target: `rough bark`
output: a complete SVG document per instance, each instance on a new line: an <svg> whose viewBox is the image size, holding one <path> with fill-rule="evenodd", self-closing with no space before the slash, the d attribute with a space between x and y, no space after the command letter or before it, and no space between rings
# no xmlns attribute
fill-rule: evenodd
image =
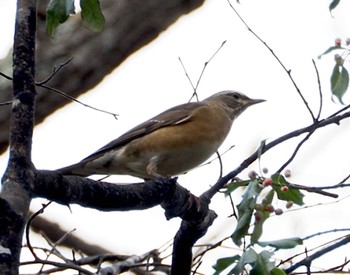
<svg viewBox="0 0 350 275"><path fill-rule="evenodd" d="M108 74L125 60L131 54L154 39L184 14L188 13L202 4L205 0L171 0L167 1L157 0L120 0L116 1L101 1L102 9L106 19L105 29L99 33L92 32L84 28L78 15L72 17L61 26L54 40L50 39L45 29L45 23L46 17L45 12L47 1L39 1L37 43L37 76L36 80L40 81L47 78L52 73L54 66L57 66L73 57L71 62L50 81L49 85L72 96L77 97L95 86ZM70 102L66 98L40 88L38 92L35 119L36 123L42 122L46 117L59 108ZM10 108L5 106L0 109L0 154L8 147L8 133ZM11 101L12 82L0 77L0 102ZM10 75L11 58L6 58L0 66L0 71Z"/></svg>
<svg viewBox="0 0 350 275"><path fill-rule="evenodd" d="M36 92L34 83L35 75L35 40L36 18L36 0L19 0L17 4L16 22L16 26L13 55L13 100L11 113L10 130L10 156L7 169L3 178L3 186L0 196L0 274L18 274L18 266L22 244L22 236L31 199L30 189L34 181L34 170L31 160L31 145L34 121L34 104Z"/></svg>

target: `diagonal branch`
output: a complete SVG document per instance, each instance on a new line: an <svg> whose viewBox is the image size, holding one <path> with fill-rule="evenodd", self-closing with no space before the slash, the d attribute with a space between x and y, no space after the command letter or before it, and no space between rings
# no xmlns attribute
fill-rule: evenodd
<svg viewBox="0 0 350 275"><path fill-rule="evenodd" d="M302 100L307 109L311 116L313 121L315 122L317 120L304 96L303 95L300 90L300 89L291 74L291 70L286 68L286 67L281 60L270 47L260 36L253 31L233 6L230 1L231 0L227 0L228 4L238 17L245 26L249 32L251 32L253 35L255 37L267 48L276 60L287 74L289 78L297 92L299 96Z"/></svg>
<svg viewBox="0 0 350 275"><path fill-rule="evenodd" d="M259 149L242 162L237 168L218 180L214 185L200 196L205 198L209 200L222 188L232 179L245 169L259 157L259 153L262 154L266 152L272 148L282 143L287 140L294 138L306 133L310 133L316 131L316 130L331 124L339 124L342 120L350 117L350 112L347 112L340 115L332 115L325 119L314 123L310 125L303 128L298 129L282 136L266 144L263 148Z"/></svg>
<svg viewBox="0 0 350 275"><path fill-rule="evenodd" d="M309 256L308 256L299 262L286 269L285 270L286 273L289 274L298 268L302 266L304 266L309 267L313 261L322 256L340 247L349 243L350 241L350 235L346 235L341 241L334 243L334 244L327 247L318 251L315 253Z"/></svg>

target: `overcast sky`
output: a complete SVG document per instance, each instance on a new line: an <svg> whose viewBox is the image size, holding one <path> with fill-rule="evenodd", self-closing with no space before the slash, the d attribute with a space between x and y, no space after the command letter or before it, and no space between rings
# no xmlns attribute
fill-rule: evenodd
<svg viewBox="0 0 350 275"><path fill-rule="evenodd" d="M251 97L267 99L266 103L251 107L235 122L231 133L221 148L220 153L235 145L224 157L224 173L231 171L257 148L262 139L270 140L295 129L311 123L310 116L284 71L267 49L249 32L224 0L208 0L201 8L183 17L153 42L129 58L91 92L79 98L82 102L120 114L119 120L73 103L57 112L34 130L33 159L36 166L41 169L55 169L78 161L140 122L172 106L188 101L193 91L177 58L181 58L192 80L195 84L204 65L223 42L228 41L207 67L198 89L200 100L223 89L234 89L245 93ZM324 117L342 107L330 101L329 78L334 63L332 54L318 61L317 56L334 43L335 38L339 37L345 40L349 33L349 17L350 3L344 0L331 16L328 9L329 1L311 0L280 1L244 0L239 4L231 2L247 23L273 50L292 73L302 92L314 110L318 109L318 87L312 60L316 61L321 76L324 98ZM78 234L117 252L130 253L142 253L160 246L172 238L178 228L180 220L166 221L160 207L141 212L105 213L73 206L73 213L63 206L51 206L44 215L58 221L64 216L64 227L68 230L76 228ZM290 167L293 175L291 181L295 183L314 186L333 185L349 174L350 149L346 146L350 138L350 122L343 122L340 127L333 126L319 132L306 144ZM344 199L332 206L327 205L289 212L266 223L264 240L298 236L302 237L320 231L348 226L346 221L348 200ZM218 174L218 163L214 162L180 177L179 182L198 196L216 181ZM219 215L208 235L216 241L234 231L235 221L227 218L231 211L229 201L221 195L217 195L211 206ZM2 0L0 4L0 32L1 36L0 55L4 55L11 44L13 34L14 10L12 0ZM261 164L272 172L279 168L289 157L296 143L291 141L263 156ZM335 201L328 198L307 194L305 201L310 205ZM112 177L113 182L136 182L132 177ZM340 250L333 257L338 265L347 254ZM211 273L212 259L202 266L205 274ZM223 255L233 255L235 250L224 249L217 252ZM7 155L0 160L0 170L4 171ZM33 209L38 209L44 200L36 200L33 204ZM317 239L308 244L310 248L326 239ZM341 189L341 198L346 198L350 192ZM320 260L316 266L328 266L329 262ZM243 178L247 176L248 170L239 175ZM236 195L236 203L240 201L240 194ZM343 100L349 104L349 95ZM334 216L334 210L339 215L337 220ZM276 202L283 209L284 203ZM257 162L251 168L258 169Z"/></svg>

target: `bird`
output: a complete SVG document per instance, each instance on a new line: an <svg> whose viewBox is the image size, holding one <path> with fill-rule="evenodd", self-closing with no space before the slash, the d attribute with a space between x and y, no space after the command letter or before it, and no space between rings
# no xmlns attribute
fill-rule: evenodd
<svg viewBox="0 0 350 275"><path fill-rule="evenodd" d="M128 175L148 180L176 176L185 173L201 164L211 157L219 148L229 133L233 122L240 114L250 106L266 101L262 99L252 99L240 92L231 90L226 90L214 94L202 101L185 103L171 108L138 125L112 141L79 162L56 170L64 175L75 175L85 177L92 175Z"/></svg>

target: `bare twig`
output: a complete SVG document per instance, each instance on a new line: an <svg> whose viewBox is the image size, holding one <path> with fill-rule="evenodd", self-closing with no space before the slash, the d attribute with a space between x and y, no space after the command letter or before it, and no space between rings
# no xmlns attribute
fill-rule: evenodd
<svg viewBox="0 0 350 275"><path fill-rule="evenodd" d="M312 238L318 236L330 233L342 232L346 231L350 231L350 228L342 228L338 229L334 229L321 232L318 232L314 234L307 236L301 239L304 241Z"/></svg>
<svg viewBox="0 0 350 275"><path fill-rule="evenodd" d="M324 127L331 124L338 124L342 120L350 117L350 111L341 115L332 116L320 121L315 122L310 125L303 128L298 129L282 136L268 143L262 148L261 153L262 154L285 141L301 135L305 133L313 132L317 129ZM226 175L220 179L209 189L200 196L202 196L209 200L230 180L237 176L241 172L245 169L259 157L259 149L256 151L246 159L234 170L230 172Z"/></svg>
<svg viewBox="0 0 350 275"><path fill-rule="evenodd" d="M307 109L311 116L313 121L317 121L317 120L312 111L309 105L295 81L291 74L291 70L288 70L280 59L274 52L268 44L254 32L240 15L230 2L230 0L227 0L228 4L248 30L250 32L266 47L281 66L288 76L296 90L299 96L302 100Z"/></svg>
<svg viewBox="0 0 350 275"><path fill-rule="evenodd" d="M8 101L0 103L0 106L7 106L12 104L12 101Z"/></svg>
<svg viewBox="0 0 350 275"><path fill-rule="evenodd" d="M51 201L46 204L43 204L41 209L33 214L28 220L26 227L25 234L26 232L26 239L28 247L32 255L34 256L35 260L39 259L39 258L36 254L32 246L31 246L29 234L30 229L30 225L33 220L39 215L43 213L46 207L48 207L51 203Z"/></svg>
<svg viewBox="0 0 350 275"><path fill-rule="evenodd" d="M53 74L51 75L46 79L40 82L35 82L35 85L39 87L44 88L50 91L52 91L66 98L84 106L85 107L92 109L99 112L105 113L111 115L117 120L118 114L103 110L84 103L77 99L71 96L64 92L46 85L46 83L52 79L59 71L62 67L72 60L73 59L70 59L64 63L60 64L59 68L54 70ZM8 76L3 73L0 72L0 75L12 81L12 77ZM0 103L0 106L12 104L12 100L8 102Z"/></svg>
<svg viewBox="0 0 350 275"><path fill-rule="evenodd" d="M66 263L56 262L52 261L42 260L38 258L39 259L37 259L33 261L22 262L21 265L22 266L29 265L42 264L54 266L60 268L60 270L58 271L64 270L68 270L70 269L75 270L87 275L96 275L96 273L92 272L77 265L73 263ZM46 270L46 274L49 274ZM54 272L50 272L50 275L52 273Z"/></svg>
<svg viewBox="0 0 350 275"><path fill-rule="evenodd" d="M347 176L336 185L342 185L350 178L350 174Z"/></svg>
<svg viewBox="0 0 350 275"><path fill-rule="evenodd" d="M84 103L77 99L59 90L48 86L45 84L36 83L37 86L41 87L54 92L66 98L82 105L93 110L111 115L116 119L117 119L118 114L114 113L101 109L100 109Z"/></svg>
<svg viewBox="0 0 350 275"><path fill-rule="evenodd" d="M316 259L340 247L349 243L350 241L350 235L346 235L342 240L331 245L325 248L318 251L311 255L309 255L302 260L297 263L286 269L285 270L286 273L288 274L292 272L298 268L303 266L310 267L311 263Z"/></svg>
<svg viewBox="0 0 350 275"><path fill-rule="evenodd" d="M47 253L45 261L46 260L48 260L51 255L55 252L57 252L55 255L58 253L59 253L61 259L62 259L66 262L68 262L68 259L67 259L61 255L62 254L58 252L57 248L63 241L73 233L76 229L74 229L70 231L65 233L57 242L52 244L49 241L49 243L51 246L51 250ZM42 272L45 265L44 263L39 271L39 275Z"/></svg>
<svg viewBox="0 0 350 275"><path fill-rule="evenodd" d="M8 80L12 81L13 80L12 77L9 76L1 72L0 71L0 76L1 76Z"/></svg>
<svg viewBox="0 0 350 275"><path fill-rule="evenodd" d="M320 120L318 119L320 118L323 106L323 96L321 84L319 72L315 61L314 60L313 58L312 61L312 62L314 66L317 78L318 87L319 93L319 97L320 103L318 104L320 104L318 113L316 117L316 120Z"/></svg>
<svg viewBox="0 0 350 275"><path fill-rule="evenodd" d="M191 101L193 97L196 97L196 100L199 101L197 91L199 84L207 67L212 60L218 53L222 48L226 42L226 41L227 40L223 41L219 48L217 49L209 59L209 60L205 62L203 68L197 81L196 85L194 85L180 57L179 56L179 60L181 64L186 76L190 83L193 90L193 93L189 101Z"/></svg>
<svg viewBox="0 0 350 275"><path fill-rule="evenodd" d="M314 132L315 131L311 131L299 142L290 158L277 170L277 173L281 173L293 160L297 154L301 147L310 137Z"/></svg>
<svg viewBox="0 0 350 275"><path fill-rule="evenodd" d="M52 74L48 77L42 81L35 83L38 85L43 85L47 83L52 79L53 79L58 72L66 65L72 61L73 57L70 57L68 60L60 64L59 65L58 67L54 66Z"/></svg>

